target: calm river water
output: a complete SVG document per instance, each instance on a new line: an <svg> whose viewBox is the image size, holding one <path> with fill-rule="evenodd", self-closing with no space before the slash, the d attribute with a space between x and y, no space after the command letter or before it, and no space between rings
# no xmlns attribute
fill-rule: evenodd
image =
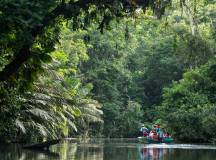
<svg viewBox="0 0 216 160"><path fill-rule="evenodd" d="M15 145L6 146L0 145L0 160L216 160L216 146L208 145L177 144L169 144L171 145L163 144L142 144L133 139L119 139L104 140L99 139L95 140L91 140L79 141L75 140L65 141L57 145L50 147L50 151L35 151L23 149L19 146Z"/></svg>

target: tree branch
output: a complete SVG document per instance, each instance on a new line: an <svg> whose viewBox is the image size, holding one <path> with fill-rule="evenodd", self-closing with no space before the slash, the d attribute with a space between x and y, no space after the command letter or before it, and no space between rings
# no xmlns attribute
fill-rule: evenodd
<svg viewBox="0 0 216 160"><path fill-rule="evenodd" d="M78 1L73 3L67 4L60 4L51 12L46 15L42 21L42 25L34 27L31 31L31 35L32 41L30 42L26 42L21 48L15 55L14 59L8 64L6 65L2 71L0 71L0 82L2 81L6 81L13 75L18 72L18 71L21 67L31 56L31 48L37 36L41 35L44 28L50 25L58 16L62 15L64 16L69 13L73 13L74 11L79 10L83 8L86 8L87 5L93 1L89 0L81 0L83 1ZM72 14L68 14L72 17L74 15Z"/></svg>
<svg viewBox="0 0 216 160"><path fill-rule="evenodd" d="M91 4L95 4L97 7L100 6L105 10L106 7L114 5L116 1L114 0L106 0L102 1L98 0L81 0L74 2L70 2L66 4L64 3L59 4L54 10L46 15L42 21L42 25L34 27L30 32L32 41L24 43L20 50L15 53L14 55L14 59L8 64L4 67L2 71L0 71L0 82L9 80L11 76L18 72L18 71L24 63L28 61L28 60L31 56L31 49L33 44L34 44L36 37L40 36L45 27L46 27L52 24L57 17L61 15L65 18L70 18L78 16L81 10L87 10L90 5ZM122 0L121 2L124 3L125 7L129 7L127 6L131 4L126 0L127 1ZM146 2L145 5L147 5Z"/></svg>

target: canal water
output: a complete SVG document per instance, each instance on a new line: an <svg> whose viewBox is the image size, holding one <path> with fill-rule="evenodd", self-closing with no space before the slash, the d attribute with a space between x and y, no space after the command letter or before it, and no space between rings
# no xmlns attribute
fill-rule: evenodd
<svg viewBox="0 0 216 160"><path fill-rule="evenodd" d="M110 140L102 139L95 139L81 140L70 139L59 144L52 146L49 151L35 150L34 151L30 150L23 149L18 145L0 145L0 160L216 160L216 146L210 145L181 144L143 144L138 142L134 139L108 139Z"/></svg>

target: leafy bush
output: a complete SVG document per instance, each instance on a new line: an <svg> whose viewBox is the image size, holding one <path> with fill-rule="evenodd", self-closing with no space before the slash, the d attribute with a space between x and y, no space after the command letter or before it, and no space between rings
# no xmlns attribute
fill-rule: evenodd
<svg viewBox="0 0 216 160"><path fill-rule="evenodd" d="M183 79L177 82L173 82L171 86L164 89L162 105L158 107L159 115L165 121L166 121L169 128L172 129L174 137L180 140L189 141L200 142L205 141L210 141L216 137L216 126L214 122L216 121L216 98L215 94L216 90L216 83L214 79L216 74L215 64L216 64L215 58L208 63L196 69L188 71L184 74Z"/></svg>

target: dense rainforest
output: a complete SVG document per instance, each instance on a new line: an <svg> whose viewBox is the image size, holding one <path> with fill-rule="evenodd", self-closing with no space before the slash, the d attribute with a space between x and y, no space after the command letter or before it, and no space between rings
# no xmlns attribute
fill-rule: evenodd
<svg viewBox="0 0 216 160"><path fill-rule="evenodd" d="M55 139L65 137L137 137L140 124L160 124L170 132L175 139L187 142L216 142L216 63L215 54L216 44L216 0L149 0L145 1L133 0L109 0L105 1L89 0L31 0L0 0L0 141L19 142L41 141L45 139Z"/></svg>

